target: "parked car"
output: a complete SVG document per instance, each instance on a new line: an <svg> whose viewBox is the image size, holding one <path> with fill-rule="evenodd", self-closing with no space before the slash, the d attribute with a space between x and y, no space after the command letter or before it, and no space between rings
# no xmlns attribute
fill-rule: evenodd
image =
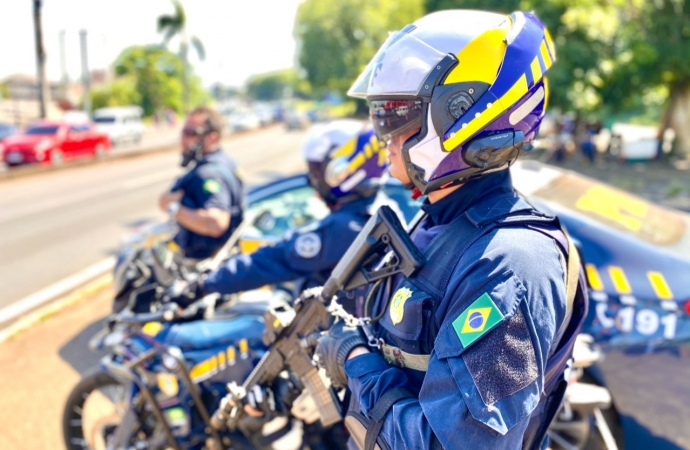
<svg viewBox="0 0 690 450"><path fill-rule="evenodd" d="M287 129L289 130L298 129L296 130L305 129L310 125L310 120L306 113L292 109L284 111L283 120Z"/></svg>
<svg viewBox="0 0 690 450"><path fill-rule="evenodd" d="M6 139L3 143L4 148L3 159L7 165L12 166L33 163L48 163L59 166L64 160L85 156L103 157L112 147L108 135L98 131L89 123L76 123L45 121L41 121L30 126L21 132Z"/></svg>
<svg viewBox="0 0 690 450"><path fill-rule="evenodd" d="M225 116L227 127L232 131L244 131L253 130L259 128L261 125L259 116L250 109L240 108L233 110Z"/></svg>
<svg viewBox="0 0 690 450"><path fill-rule="evenodd" d="M119 145L125 142L130 142L139 143L142 139L144 131L144 126L142 122L142 108L137 106L125 106L121 107L112 107L96 109L94 112L94 121L98 130L107 134L114 145Z"/></svg>
<svg viewBox="0 0 690 450"><path fill-rule="evenodd" d="M0 142L2 141L8 137L16 133L17 129L13 125L4 123L0 123Z"/></svg>
<svg viewBox="0 0 690 450"><path fill-rule="evenodd" d="M557 215L576 242L582 256L589 285L590 302L589 315L582 332L592 335L605 356L585 371L586 379L608 389L613 399L613 406L602 412L620 449L669 449L690 448L690 390L689 385L690 375L690 214L661 207L645 200L575 173L528 161L515 163L512 170L515 187L540 209Z"/></svg>

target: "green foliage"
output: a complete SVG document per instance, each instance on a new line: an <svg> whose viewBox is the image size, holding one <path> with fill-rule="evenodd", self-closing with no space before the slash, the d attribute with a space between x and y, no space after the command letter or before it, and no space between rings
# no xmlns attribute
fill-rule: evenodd
<svg viewBox="0 0 690 450"><path fill-rule="evenodd" d="M127 76L132 82L135 90L140 96L140 105L144 109L145 115L151 115L164 108L171 107L179 113L184 112L182 100L182 75L185 67L179 56L159 46L151 45L149 46L133 46L126 49L120 54L115 63L115 72L117 76ZM190 102L195 105L204 103L208 100L209 96L202 88L198 77L193 76L189 78Z"/></svg>
<svg viewBox="0 0 690 450"><path fill-rule="evenodd" d="M303 98L308 98L310 93L310 88L309 83L305 80L301 80L293 69L288 69L275 72L255 75L250 78L247 82L247 92L248 96L254 99L264 101L278 100L286 96L292 95Z"/></svg>
<svg viewBox="0 0 690 450"><path fill-rule="evenodd" d="M182 103L183 111L188 111L190 108L190 104L195 104L194 99L194 82L191 72L191 68L188 59L188 55L190 46L201 60L205 60L205 49L200 39L195 36L189 36L186 31L187 17L183 7L179 0L171 0L175 10L174 15L167 15L159 16L157 20L157 28L158 32L163 34L163 45L167 46L172 38L179 36L180 40L180 46L178 52L182 64L181 81Z"/></svg>
<svg viewBox="0 0 690 450"><path fill-rule="evenodd" d="M551 84L551 104L566 110L595 113L602 118L612 113L647 110L643 115L655 114L658 119L662 105L668 104L668 98L690 86L690 0L514 0L426 0L426 11L455 8L474 8L508 13L517 10L533 11L542 19L553 35L557 49L558 61L548 73Z"/></svg>
<svg viewBox="0 0 690 450"><path fill-rule="evenodd" d="M295 31L296 35L300 42L299 65L306 73L306 77L314 90L320 93L330 91L345 93L387 37L388 31L399 29L423 15L423 0L341 0L337 2L330 0L307 0L299 6Z"/></svg>
<svg viewBox="0 0 690 450"><path fill-rule="evenodd" d="M139 105L142 101L142 97L136 88L136 81L130 77L122 77L115 80L107 86L102 88L91 91L91 102L93 109L105 107L116 106Z"/></svg>

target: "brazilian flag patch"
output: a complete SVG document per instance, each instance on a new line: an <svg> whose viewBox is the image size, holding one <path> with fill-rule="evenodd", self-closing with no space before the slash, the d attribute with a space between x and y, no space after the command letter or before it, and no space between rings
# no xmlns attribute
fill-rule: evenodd
<svg viewBox="0 0 690 450"><path fill-rule="evenodd" d="M221 191L221 187L220 183L217 180L213 179L208 179L204 181L203 185L203 189L206 193L215 194Z"/></svg>
<svg viewBox="0 0 690 450"><path fill-rule="evenodd" d="M466 347L485 334L505 318L486 291L452 322L453 327L463 346Z"/></svg>

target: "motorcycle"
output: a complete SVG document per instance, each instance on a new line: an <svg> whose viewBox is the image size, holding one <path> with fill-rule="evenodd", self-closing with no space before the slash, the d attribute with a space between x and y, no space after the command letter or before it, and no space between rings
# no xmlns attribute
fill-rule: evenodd
<svg viewBox="0 0 690 450"><path fill-rule="evenodd" d="M611 394L605 387L597 385L586 375L585 370L603 358L603 354L591 335L581 334L577 337L573 354L573 365L570 373L569 382L561 409L549 427L548 434L551 443L550 448L554 450L578 450L587 449L618 450L617 441L620 442L620 428L615 422L615 415L611 415L612 399Z"/></svg>
<svg viewBox="0 0 690 450"><path fill-rule="evenodd" d="M319 415L308 395L301 395L294 403L288 416L278 417L262 425L256 435L236 431L216 431L210 425L210 414L218 408L230 382L241 383L252 371L267 349L262 339L265 326L263 316L270 304L273 309L289 308L290 296L284 291L255 291L239 301L216 308L217 297L207 296L182 310L165 299L167 290L163 288L173 280L188 276L189 272L175 262L173 253L163 242L152 247L152 268L147 283L129 290L127 305L109 317L105 329L91 339L89 346L94 351L107 349L110 353L102 359L99 369L86 376L74 387L65 405L63 416L63 437L68 450L123 449L203 449L296 448L308 444L311 449L340 448L344 444L339 427L325 429L318 424Z"/></svg>

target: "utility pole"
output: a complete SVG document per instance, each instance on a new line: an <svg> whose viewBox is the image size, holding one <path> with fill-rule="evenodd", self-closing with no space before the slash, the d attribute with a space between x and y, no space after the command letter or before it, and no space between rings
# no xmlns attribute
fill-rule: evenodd
<svg viewBox="0 0 690 450"><path fill-rule="evenodd" d="M61 78L61 95L63 99L67 97L67 89L68 79L66 67L66 61L65 38L66 30L61 30L59 34L60 52Z"/></svg>
<svg viewBox="0 0 690 450"><path fill-rule="evenodd" d="M45 63L46 57L43 45L43 41L41 15L42 0L33 0L33 14L35 33L36 56L37 68L38 97L39 99L39 114L41 118L46 118L47 114L46 106L49 101L49 93L45 70Z"/></svg>
<svg viewBox="0 0 690 450"><path fill-rule="evenodd" d="M87 30L81 30L80 33L81 55L82 77L84 92L83 108L90 116L91 112L90 83L90 74L88 64L87 39Z"/></svg>

